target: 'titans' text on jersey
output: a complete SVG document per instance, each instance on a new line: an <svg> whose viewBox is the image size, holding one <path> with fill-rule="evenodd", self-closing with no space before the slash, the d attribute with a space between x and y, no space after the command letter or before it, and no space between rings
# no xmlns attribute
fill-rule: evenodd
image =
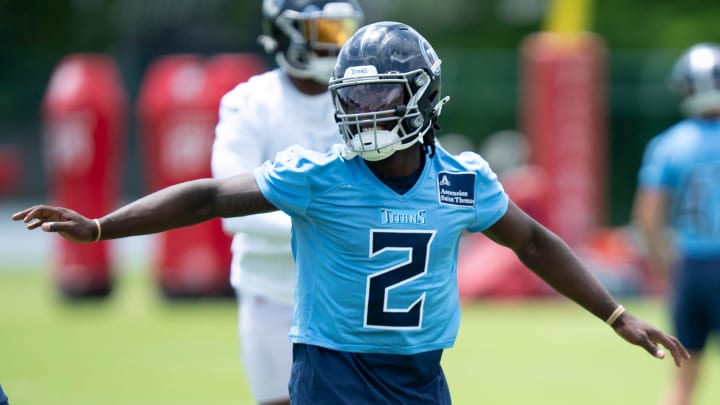
<svg viewBox="0 0 720 405"><path fill-rule="evenodd" d="M496 176L479 155L468 152L453 157L439 146L434 158L428 158L419 179L407 193L399 195L376 177L361 158L344 159L341 146L336 146L325 155L294 146L278 154L276 159L255 170L255 178L264 196L277 207L290 215L293 223L293 250L297 264L298 292L294 320L290 335L293 342L311 344L342 351L408 354L451 347L455 340L460 319L456 278L457 239L466 231L477 232L485 230L506 213L509 200ZM449 202L442 198L443 191L457 194Z"/></svg>
<svg viewBox="0 0 720 405"><path fill-rule="evenodd" d="M391 209L386 209L384 208L380 210L381 216L381 224L405 224L409 223L418 224L424 224L425 222L426 210L418 210L414 211Z"/></svg>

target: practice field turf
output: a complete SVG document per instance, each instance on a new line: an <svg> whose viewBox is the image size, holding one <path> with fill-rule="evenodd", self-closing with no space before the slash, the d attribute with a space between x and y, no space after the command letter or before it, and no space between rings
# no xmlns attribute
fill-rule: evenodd
<svg viewBox="0 0 720 405"><path fill-rule="evenodd" d="M49 277L40 271L17 271L0 271L0 382L14 405L166 405L174 404L232 405L252 404L238 359L235 303L230 300L206 300L186 302L168 302L159 297L148 276L140 272L122 273L112 299L102 302L67 303L58 299ZM626 344L600 321L564 300L551 299L539 301L473 303L464 305L463 322L456 347L447 351L443 361L455 404L588 404L638 405L655 403L671 372L671 361L654 359L639 348ZM715 345L708 359L697 405L714 405L720 402L720 353ZM665 325L662 308L658 302L622 300L630 310L659 325Z"/></svg>

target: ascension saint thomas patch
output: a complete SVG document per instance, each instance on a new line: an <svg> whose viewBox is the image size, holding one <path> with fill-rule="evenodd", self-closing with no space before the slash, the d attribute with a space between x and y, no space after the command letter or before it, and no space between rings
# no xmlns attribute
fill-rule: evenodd
<svg viewBox="0 0 720 405"><path fill-rule="evenodd" d="M474 193L475 177L475 173L461 173L439 172L437 180L438 188L438 199L439 203L447 205L462 206L470 207L474 206L475 197Z"/></svg>

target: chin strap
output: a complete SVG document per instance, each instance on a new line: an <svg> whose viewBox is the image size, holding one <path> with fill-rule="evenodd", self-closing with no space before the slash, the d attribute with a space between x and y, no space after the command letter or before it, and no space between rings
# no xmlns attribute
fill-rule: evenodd
<svg viewBox="0 0 720 405"><path fill-rule="evenodd" d="M431 120L432 120L431 128L428 128L427 132L423 135L420 141L422 143L422 147L423 151L427 154L429 158L433 158L435 154L435 146L434 137L435 131L439 131L440 127L438 122L438 118L441 114L443 106L449 102L451 96L445 96L434 106ZM430 137L426 140L425 138L429 133Z"/></svg>
<svg viewBox="0 0 720 405"><path fill-rule="evenodd" d="M438 102L434 107L433 110L433 118L435 118L440 117L443 106L449 102L450 100L450 96L446 96L441 99Z"/></svg>

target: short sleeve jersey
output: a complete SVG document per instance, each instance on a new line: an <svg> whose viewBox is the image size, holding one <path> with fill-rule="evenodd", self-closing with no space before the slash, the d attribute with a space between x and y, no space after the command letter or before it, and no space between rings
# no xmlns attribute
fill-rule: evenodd
<svg viewBox="0 0 720 405"><path fill-rule="evenodd" d="M638 178L638 188L666 190L671 197L671 209L669 221L672 225L679 248L688 257L720 257L720 120L710 120L688 119L677 124L652 139L647 146Z"/></svg>
<svg viewBox="0 0 720 405"><path fill-rule="evenodd" d="M262 193L271 203L291 216L293 224L292 246L297 265L296 305L290 335L292 342L317 345L340 351L409 354L451 347L457 335L460 315L456 270L459 238L466 231L483 231L500 219L507 209L509 198L488 165L478 154L470 153L452 156L438 146L435 157L427 159L419 179L409 191L402 195L393 191L376 177L361 158L345 159L342 154L342 146L336 145L330 152L323 154L293 146L254 171L255 179Z"/></svg>

